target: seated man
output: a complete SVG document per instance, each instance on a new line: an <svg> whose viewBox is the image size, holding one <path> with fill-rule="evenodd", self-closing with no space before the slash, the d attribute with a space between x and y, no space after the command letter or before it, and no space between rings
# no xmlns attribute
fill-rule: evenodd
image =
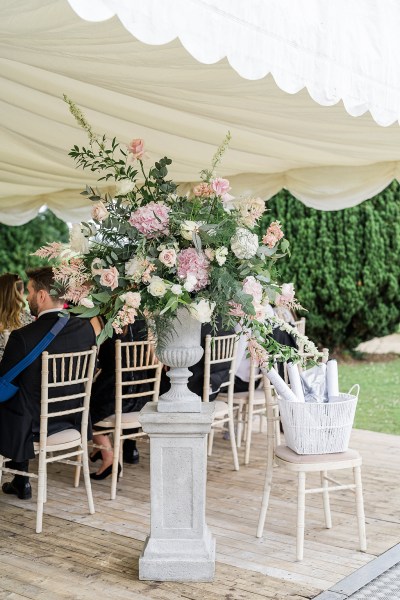
<svg viewBox="0 0 400 600"><path fill-rule="evenodd" d="M5 466L20 471L28 471L29 460L35 457L33 441L39 441L41 389L41 356L31 363L13 382L19 389L16 395L9 400L0 404L0 454L12 460ZM51 267L45 267L26 272L29 278L27 299L32 315L38 317L36 321L11 333L0 367L1 377L30 352L49 331L58 319L59 312L63 308L62 291L54 290L53 272ZM89 350L96 343L94 330L89 321L72 316L67 324L45 350L51 353L64 353ZM16 475L12 481L3 484L2 489L4 493L17 495L20 499L31 499L31 488L28 476ZM56 417L49 419L49 435L70 428L80 429L80 413L70 415L70 420L66 422L67 416L61 423ZM67 385L64 393L69 394Z"/></svg>

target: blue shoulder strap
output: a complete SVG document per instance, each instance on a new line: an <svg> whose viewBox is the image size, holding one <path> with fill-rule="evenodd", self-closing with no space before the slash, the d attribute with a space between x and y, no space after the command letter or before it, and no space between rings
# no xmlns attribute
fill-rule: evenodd
<svg viewBox="0 0 400 600"><path fill-rule="evenodd" d="M3 381L8 382L12 381L41 354L54 339L59 332L65 327L69 319L69 315L66 315L59 318L50 330L31 351L2 377Z"/></svg>

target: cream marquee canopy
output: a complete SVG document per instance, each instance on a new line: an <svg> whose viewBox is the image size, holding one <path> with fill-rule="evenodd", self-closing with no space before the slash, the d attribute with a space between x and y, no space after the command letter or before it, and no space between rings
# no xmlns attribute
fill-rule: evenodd
<svg viewBox="0 0 400 600"><path fill-rule="evenodd" d="M198 171L208 166L215 149L230 129L233 139L218 174L229 177L235 196L252 194L268 198L284 187L309 206L331 211L356 204L380 191L399 174L400 146L400 4L395 0L244 0L90 0L1 0L0 9L0 222L17 225L32 219L44 203L63 219L75 222L88 215L88 205L79 193L85 184L97 181L88 173L77 171L67 153L72 145L86 143L85 134L77 127L61 97L64 92L81 107L97 132L128 142L135 137L144 138L151 159L166 155L173 159L170 174L184 190L198 180Z"/></svg>

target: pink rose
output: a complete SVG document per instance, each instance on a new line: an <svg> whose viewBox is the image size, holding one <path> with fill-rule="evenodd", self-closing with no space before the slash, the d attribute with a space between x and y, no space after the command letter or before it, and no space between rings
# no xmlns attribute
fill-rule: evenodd
<svg viewBox="0 0 400 600"><path fill-rule="evenodd" d="M263 290L262 286L260 282L256 280L254 276L249 276L244 279L243 285L243 291L247 294L251 295L253 298L253 304L261 304Z"/></svg>
<svg viewBox="0 0 400 600"><path fill-rule="evenodd" d="M175 266L177 258L177 255L175 250L166 248L161 251L159 255L159 260L166 266L170 268L171 267Z"/></svg>
<svg viewBox="0 0 400 600"><path fill-rule="evenodd" d="M216 178L211 181L212 188L216 194L216 195L220 196L224 196L231 189L229 183L230 182L226 179L220 178Z"/></svg>
<svg viewBox="0 0 400 600"><path fill-rule="evenodd" d="M144 153L144 143L143 139L138 138L140 139L133 139L130 143L128 147L128 151L132 154L134 159L140 159L143 157Z"/></svg>
<svg viewBox="0 0 400 600"><path fill-rule="evenodd" d="M118 287L118 283L119 273L115 266L108 269L101 269L100 283L102 286L109 287L113 290Z"/></svg>

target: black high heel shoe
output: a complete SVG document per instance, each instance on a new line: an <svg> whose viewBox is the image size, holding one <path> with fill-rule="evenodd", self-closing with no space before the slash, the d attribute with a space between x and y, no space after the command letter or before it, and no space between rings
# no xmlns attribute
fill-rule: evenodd
<svg viewBox="0 0 400 600"><path fill-rule="evenodd" d="M100 450L99 450L92 455L89 455L89 458L91 462L95 462L100 459L101 459L102 455Z"/></svg>
<svg viewBox="0 0 400 600"><path fill-rule="evenodd" d="M111 475L112 473L112 465L109 465L103 472L99 474L95 473L90 473L90 478L94 480L101 480L105 479ZM117 482L119 479L120 473L122 469L121 465L122 464L118 463L118 471Z"/></svg>

